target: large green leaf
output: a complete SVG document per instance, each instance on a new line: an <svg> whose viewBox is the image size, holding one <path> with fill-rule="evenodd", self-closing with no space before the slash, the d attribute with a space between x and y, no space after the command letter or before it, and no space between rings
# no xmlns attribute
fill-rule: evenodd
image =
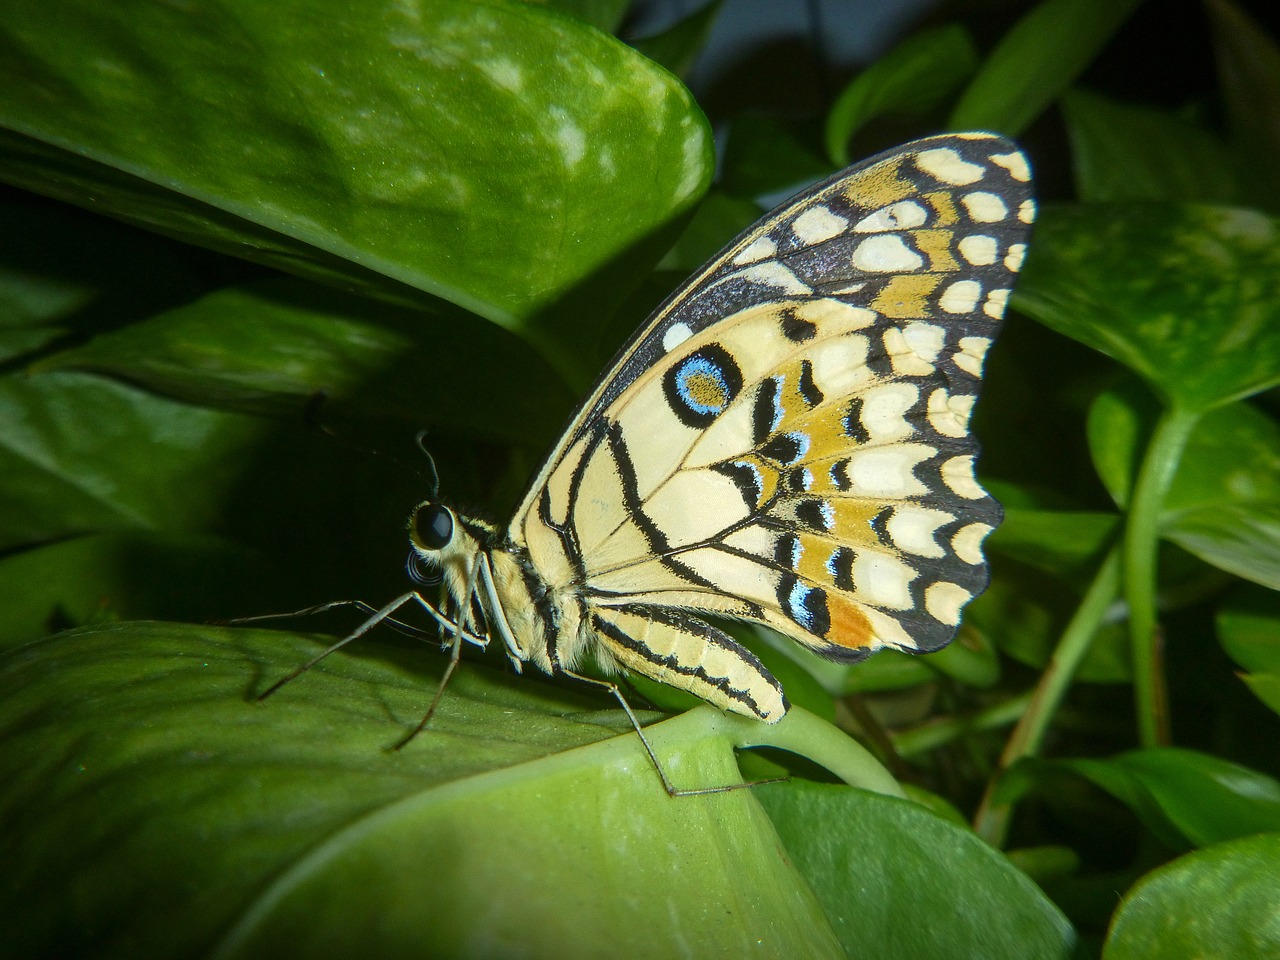
<svg viewBox="0 0 1280 960"><path fill-rule="evenodd" d="M705 120L685 89L671 76L611 37L553 10L521 3L425 0L410 7L381 0L317 5L306 0L211 0L196 4L63 2L54 17L40 0L16 0L0 22L0 178L194 242L302 274L404 297L418 290L516 328L695 201L711 174L711 143ZM627 289L616 277L599 291L602 309Z"/></svg>
<svg viewBox="0 0 1280 960"><path fill-rule="evenodd" d="M1185 856L1147 875L1127 893L1115 916L1103 953L1103 960L1202 960L1209 957L1236 960L1267 960L1280 954L1280 834L1268 833L1217 845Z"/></svg>
<svg viewBox="0 0 1280 960"><path fill-rule="evenodd" d="M1016 136L1057 99L1087 67L1141 0L1045 0L1034 7L1008 32L982 66L953 111L949 125L951 129L989 129Z"/></svg>
<svg viewBox="0 0 1280 960"><path fill-rule="evenodd" d="M190 305L133 324L41 361L38 369L76 368L103 372L192 403L297 417L308 398L323 390L336 405L349 402L362 411L399 417L413 424L543 447L550 442L571 406L572 396L552 370L514 336L490 324L453 322L323 289L295 279L273 279L220 290Z"/></svg>
<svg viewBox="0 0 1280 960"><path fill-rule="evenodd" d="M1043 210L1027 262L1015 294L1018 307L1041 322L1116 359L1137 373L1167 401L1195 413L1260 391L1280 382L1280 232L1274 219L1254 211L1187 204L1097 204Z"/></svg>
<svg viewBox="0 0 1280 960"><path fill-rule="evenodd" d="M398 753L389 749L420 717L445 658L366 643L361 651L334 656L261 704L245 701L320 648L314 641L282 633L126 623L58 636L15 649L0 661L0 853L4 862L2 955L329 956L526 955L840 956L829 920L786 858L752 790L670 799L622 714L601 699L464 663L428 729ZM800 712L771 727L704 708L648 729L652 744L678 786L714 786L738 781L731 747L761 739L792 750L816 744L818 762L860 753L848 738Z"/></svg>
<svg viewBox="0 0 1280 960"><path fill-rule="evenodd" d="M961 957L1028 960L1072 957L1076 938L1070 924L1029 879L966 827L958 826L913 803L831 785L796 783L759 789L758 797L773 819L789 855L824 905L847 956L924 960Z"/></svg>

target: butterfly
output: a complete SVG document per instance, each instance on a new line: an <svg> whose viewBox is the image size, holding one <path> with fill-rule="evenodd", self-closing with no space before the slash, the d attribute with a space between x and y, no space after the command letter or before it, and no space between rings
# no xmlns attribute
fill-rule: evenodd
<svg viewBox="0 0 1280 960"><path fill-rule="evenodd" d="M606 675L633 673L687 691L723 710L775 724L790 706L780 684L755 655L705 618L727 618L763 625L832 660L853 663L884 647L916 653L939 649L955 636L962 609L988 582L981 543L1002 519L1001 507L974 479L976 444L968 426L987 350L1002 318L1035 213L1028 161L1011 141L983 132L921 139L863 161L804 191L750 227L672 294L624 345L573 416L505 528L463 514L432 493L410 516L411 561L442 579L439 604L412 590L377 612L350 640L408 603L420 605L450 633L454 653L424 727L466 642L500 641L513 664L602 684L577 672L590 657ZM615 685L609 683L646 745L641 727ZM649 749L669 794L675 791Z"/></svg>

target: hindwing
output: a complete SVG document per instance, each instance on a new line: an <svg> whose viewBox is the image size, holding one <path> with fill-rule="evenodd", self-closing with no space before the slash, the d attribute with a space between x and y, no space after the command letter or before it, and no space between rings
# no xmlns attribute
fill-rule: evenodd
<svg viewBox="0 0 1280 960"><path fill-rule="evenodd" d="M674 609L724 615L765 624L829 657L855 660L880 647L933 650L953 637L964 604L983 589L988 578L980 544L1001 518L1000 506L974 480L976 446L968 426L985 355L1001 319L1034 213L1026 159L1011 142L988 134L958 134L918 141L864 162L818 184L765 217L674 293L624 348L588 397L534 481L508 532L550 588L580 605L580 619L605 635L653 611ZM670 612L650 617L685 636L710 637ZM703 669L672 657L663 670Z"/></svg>

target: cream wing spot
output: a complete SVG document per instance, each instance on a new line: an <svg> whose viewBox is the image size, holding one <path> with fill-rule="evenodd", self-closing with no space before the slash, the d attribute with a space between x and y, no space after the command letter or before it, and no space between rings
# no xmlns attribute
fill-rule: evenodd
<svg viewBox="0 0 1280 960"><path fill-rule="evenodd" d="M848 229L848 221L830 211L826 206L812 206L795 218L791 225L792 231L799 240L806 244L817 244L841 235Z"/></svg>
<svg viewBox="0 0 1280 960"><path fill-rule="evenodd" d="M856 588L856 596L860 601L888 609L907 610L913 605L909 585L918 575L917 571L908 564L894 557L872 551L860 552L854 559L851 568L851 575Z"/></svg>
<svg viewBox="0 0 1280 960"><path fill-rule="evenodd" d="M1014 273L1018 272L1021 268L1025 259L1026 245L1022 243L1015 243L1010 246L1003 261L1006 268Z"/></svg>
<svg viewBox="0 0 1280 960"><path fill-rule="evenodd" d="M969 263L976 266L984 266L994 264L998 256L998 247L996 239L987 235L974 235L965 236L958 244L958 248L961 255Z"/></svg>
<svg viewBox="0 0 1280 960"><path fill-rule="evenodd" d="M986 498L986 493L978 483L974 474L974 459L972 455L962 455L948 459L943 464L939 472L943 481L951 491L966 499L976 500Z"/></svg>
<svg viewBox="0 0 1280 960"><path fill-rule="evenodd" d="M904 331L897 327L891 327L885 330L882 339L886 354L890 357L894 373L900 376L926 376L934 370L933 365L912 349L906 338Z"/></svg>
<svg viewBox="0 0 1280 960"><path fill-rule="evenodd" d="M968 423L975 397L970 394L951 395L946 389L940 388L933 391L928 398L926 412L930 425L941 435L956 438L964 437L968 431Z"/></svg>
<svg viewBox="0 0 1280 960"><path fill-rule="evenodd" d="M972 593L955 584L943 582L930 585L925 592L925 607L930 616L942 623L949 625L959 624L961 608L972 598Z"/></svg>
<svg viewBox="0 0 1280 960"><path fill-rule="evenodd" d="M853 251L851 261L856 268L868 272L912 272L923 267L924 261L920 254L908 247L902 238L896 235L875 235L863 240Z"/></svg>
<svg viewBox="0 0 1280 960"><path fill-rule="evenodd" d="M936 534L939 527L953 519L950 514L937 510L906 505L895 507L885 527L895 545L906 552L933 559L946 557L946 552L937 541Z"/></svg>
<svg viewBox="0 0 1280 960"><path fill-rule="evenodd" d="M930 490L915 474L915 467L934 454L934 449L926 444L899 443L892 446L863 448L853 451L844 468L849 493L856 496L881 496L892 499L897 499L927 494Z"/></svg>
<svg viewBox="0 0 1280 960"><path fill-rule="evenodd" d="M918 401L919 391L914 384L907 382L895 382L876 387L863 395L859 418L861 425L867 432L870 442L877 443L893 442L910 436L914 431L904 414Z"/></svg>
<svg viewBox="0 0 1280 960"><path fill-rule="evenodd" d="M1034 222L1036 214L1036 205L1033 199L1028 199L1023 201L1019 208L1018 217L1019 221L1025 224L1030 224Z"/></svg>
<svg viewBox="0 0 1280 960"><path fill-rule="evenodd" d="M1006 288L999 288L989 291L983 306L983 312L994 319L999 319L1003 317L1007 306L1010 290Z"/></svg>
<svg viewBox="0 0 1280 960"><path fill-rule="evenodd" d="M945 339L945 331L939 326L922 322L910 322L903 329L903 336L907 345L917 356L931 364L935 362L944 345Z"/></svg>
<svg viewBox="0 0 1280 960"><path fill-rule="evenodd" d="M914 200L905 200L893 203L881 208L862 218L853 228L856 233L874 233L917 228L927 223L928 215L924 207Z"/></svg>
<svg viewBox="0 0 1280 960"><path fill-rule="evenodd" d="M976 309L978 301L982 293L981 284L975 280L959 280L949 285L942 293L939 299L939 305L946 312L956 314L972 313Z"/></svg>
<svg viewBox="0 0 1280 960"><path fill-rule="evenodd" d="M956 555L964 562L974 565L982 563L984 559L982 548L983 542L993 529L990 525L982 523L972 523L963 527L954 534L951 540L951 546Z"/></svg>
<svg viewBox="0 0 1280 960"><path fill-rule="evenodd" d="M804 295L812 292L809 286L802 281L789 269L777 261L769 261L746 267L736 275L747 281L777 288L785 294Z"/></svg>
<svg viewBox="0 0 1280 960"><path fill-rule="evenodd" d="M734 257L733 263L737 265L745 265L758 262L775 256L777 252L776 243L767 236L761 236L752 242Z"/></svg>
<svg viewBox="0 0 1280 960"><path fill-rule="evenodd" d="M961 202L973 221L983 223L992 223L1001 221L1007 218L1009 214L1008 208L1004 202L998 195L985 191L976 191L966 194L961 198Z"/></svg>
<svg viewBox="0 0 1280 960"><path fill-rule="evenodd" d="M976 377L981 375L984 359L991 343L990 339L983 337L964 337L959 340L959 351L953 357L953 363L962 370Z"/></svg>
<svg viewBox="0 0 1280 960"><path fill-rule="evenodd" d="M962 186L974 183L981 179L985 173L984 168L963 159L958 152L951 148L945 147L921 151L915 158L915 163L918 168L945 183L957 186Z"/></svg>
<svg viewBox="0 0 1280 960"><path fill-rule="evenodd" d="M993 154L990 158L992 162L1006 169L1014 179L1020 182L1029 182L1031 178L1031 171L1025 155L1020 152L1014 152L1005 154Z"/></svg>

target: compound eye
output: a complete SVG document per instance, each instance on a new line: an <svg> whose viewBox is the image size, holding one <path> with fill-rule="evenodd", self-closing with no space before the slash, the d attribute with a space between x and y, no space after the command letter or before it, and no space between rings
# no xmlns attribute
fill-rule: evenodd
<svg viewBox="0 0 1280 960"><path fill-rule="evenodd" d="M440 551L449 544L452 538L454 527L452 512L445 506L435 503L425 503L415 511L412 522L412 533L415 544L425 550Z"/></svg>

